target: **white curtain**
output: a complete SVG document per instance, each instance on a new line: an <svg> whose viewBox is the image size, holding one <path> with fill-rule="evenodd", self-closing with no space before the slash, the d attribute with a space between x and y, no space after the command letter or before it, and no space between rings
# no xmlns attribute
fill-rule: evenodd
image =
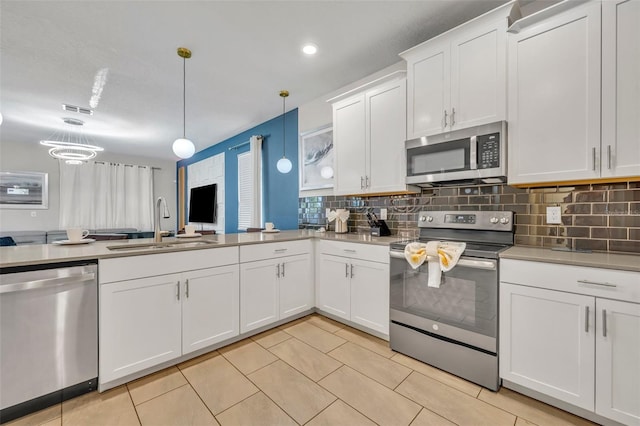
<svg viewBox="0 0 640 426"><path fill-rule="evenodd" d="M263 140L262 136L252 136L250 139L250 149L252 165L253 179L252 178L253 186L253 200L251 220L251 227L262 227L262 140Z"/></svg>
<svg viewBox="0 0 640 426"><path fill-rule="evenodd" d="M261 227L262 219L262 136L252 136L250 140L250 151L237 155L238 165L238 230L245 230L250 227Z"/></svg>
<svg viewBox="0 0 640 426"><path fill-rule="evenodd" d="M108 163L87 162L80 165L69 165L60 159L60 229L71 227L81 227L87 229L126 228L135 228L139 230L153 230L153 172L151 167Z"/></svg>

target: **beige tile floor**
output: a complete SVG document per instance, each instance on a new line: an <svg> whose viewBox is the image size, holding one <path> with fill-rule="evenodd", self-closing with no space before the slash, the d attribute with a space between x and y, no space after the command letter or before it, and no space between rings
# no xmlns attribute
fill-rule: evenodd
<svg viewBox="0 0 640 426"><path fill-rule="evenodd" d="M83 425L298 425L391 425L395 426L410 425L588 425L588 421L506 389L495 393L391 350L386 342L321 316L311 315L103 393L90 393L14 421L9 425Z"/></svg>

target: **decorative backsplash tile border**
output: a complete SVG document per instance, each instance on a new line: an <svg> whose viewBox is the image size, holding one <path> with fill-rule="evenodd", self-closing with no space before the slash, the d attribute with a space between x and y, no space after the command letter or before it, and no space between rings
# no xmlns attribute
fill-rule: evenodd
<svg viewBox="0 0 640 426"><path fill-rule="evenodd" d="M326 209L347 209L351 212L348 223L350 232L369 232L365 212L372 211L379 215L380 208L387 208L387 223L393 234L408 235L417 233L417 212L425 209L448 210L510 210L516 212L516 244L541 247L633 253L640 253L640 182L623 182L619 183L539 188L517 188L506 185L477 185L423 189L422 193L409 195L362 197L356 196L321 196L300 198L298 221L301 227L312 227L327 226ZM562 225L546 225L546 210L547 206L560 206L562 210ZM328 228L333 231L333 223Z"/></svg>

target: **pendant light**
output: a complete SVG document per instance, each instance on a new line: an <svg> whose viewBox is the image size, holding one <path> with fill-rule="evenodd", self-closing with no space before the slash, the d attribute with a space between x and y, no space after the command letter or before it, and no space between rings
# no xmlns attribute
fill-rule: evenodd
<svg viewBox="0 0 640 426"><path fill-rule="evenodd" d="M175 140L172 147L174 153L179 157L183 159L190 158L195 152L195 147L192 141L186 138L186 59L191 58L192 53L188 48L180 47L177 49L177 53L183 60L183 137Z"/></svg>
<svg viewBox="0 0 640 426"><path fill-rule="evenodd" d="M277 163L277 168L279 172L285 174L290 172L292 168L292 164L290 160L286 158L285 151L285 131L286 133L285 124L285 101L289 94L288 90L282 90L279 95L283 100L283 142L283 156Z"/></svg>

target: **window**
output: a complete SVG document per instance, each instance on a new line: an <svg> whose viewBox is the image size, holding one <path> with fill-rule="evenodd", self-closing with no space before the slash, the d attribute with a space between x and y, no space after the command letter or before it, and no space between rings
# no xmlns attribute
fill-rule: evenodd
<svg viewBox="0 0 640 426"><path fill-rule="evenodd" d="M261 227L262 221L262 166L261 168L262 159L261 144L262 140L262 136L252 136L250 143L251 147L250 151L238 155L238 230L246 231L249 227Z"/></svg>

